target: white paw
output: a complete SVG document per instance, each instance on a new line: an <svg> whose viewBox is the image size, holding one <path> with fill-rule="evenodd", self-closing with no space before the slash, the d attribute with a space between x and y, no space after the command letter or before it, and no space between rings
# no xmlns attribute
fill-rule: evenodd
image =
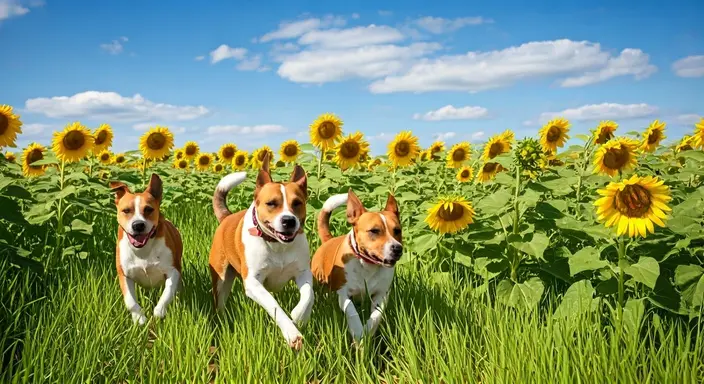
<svg viewBox="0 0 704 384"><path fill-rule="evenodd" d="M297 329L294 326L291 330L287 331L284 335L287 341L287 343L293 350L298 351L302 350L303 344L303 337Z"/></svg>
<svg viewBox="0 0 704 384"><path fill-rule="evenodd" d="M163 319L166 315L166 308L167 307L158 305L154 308L154 312L153 313L156 318Z"/></svg>
<svg viewBox="0 0 704 384"><path fill-rule="evenodd" d="M141 326L145 324L147 320L145 316L140 311L138 312L132 312L131 314L133 322Z"/></svg>
<svg viewBox="0 0 704 384"><path fill-rule="evenodd" d="M310 317L310 310L306 307L305 303L300 303L291 311L291 317L294 323L299 327L301 327L306 324Z"/></svg>

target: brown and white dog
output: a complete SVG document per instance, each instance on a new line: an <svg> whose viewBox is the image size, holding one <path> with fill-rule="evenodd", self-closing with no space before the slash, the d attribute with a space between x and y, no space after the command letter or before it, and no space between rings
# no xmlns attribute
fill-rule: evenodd
<svg viewBox="0 0 704 384"><path fill-rule="evenodd" d="M215 309L222 309L229 294L236 274L242 277L246 295L264 308L277 324L290 347L298 351L303 346L303 337L296 326L302 326L309 320L314 299L310 261L309 245L303 231L306 214L307 182L305 171L296 164L288 183L272 182L267 158L257 177L253 203L245 210L233 214L227 209L226 200L228 192L246 179L246 172L231 173L219 181L213 197L213 209L220 224L215 233L209 258ZM295 280L300 292L299 302L291 312L291 317L281 308L270 292L279 290L291 280Z"/></svg>
<svg viewBox="0 0 704 384"><path fill-rule="evenodd" d="M347 194L334 195L326 201L318 217L318 230L322 243L312 259L312 271L316 279L338 293L338 302L347 319L348 329L356 345L360 342L364 334L374 334L381 320L394 274L394 266L403 253L402 240L402 232L398 206L393 194L389 195L384 209L380 212L368 212L351 188ZM352 225L352 229L348 234L332 238L329 228L330 215L334 209L347 203L347 222ZM351 298L365 296L371 297L372 314L364 327Z"/></svg>
<svg viewBox="0 0 704 384"><path fill-rule="evenodd" d="M110 189L115 192L115 203L117 207L117 218L119 226L116 250L116 265L119 283L127 309L131 313L133 321L141 325L147 322L141 307L136 301L135 283L146 288L164 284L164 290L153 312L155 317L164 318L167 307L174 297L180 283L181 275L182 241L180 234L173 224L164 218L160 211L163 192L161 179L153 173L148 186L143 193L132 193L123 182L110 182Z"/></svg>

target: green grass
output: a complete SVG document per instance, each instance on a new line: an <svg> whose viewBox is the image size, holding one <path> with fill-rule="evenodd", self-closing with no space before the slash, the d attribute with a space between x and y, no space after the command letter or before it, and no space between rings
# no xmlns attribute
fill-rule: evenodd
<svg viewBox="0 0 704 384"><path fill-rule="evenodd" d="M141 327L133 325L121 299L114 264L114 217L96 219L95 243L87 260L76 259L41 276L0 263L2 282L0 309L3 353L1 381L38 383L107 382L290 382L295 383L400 382L494 382L499 383L532 382L604 383L609 382L701 382L704 378L704 347L697 323L647 312L640 333L620 331L610 325L610 309L577 318L553 319L548 315L559 300L550 294L539 310L525 311L496 306L469 280L461 265L455 264L451 279L438 279L428 270L410 271L408 266L399 267L388 310L377 335L360 350L351 349L346 325L335 296L318 287L311 321L303 330L306 345L300 354L290 351L274 323L262 309L244 295L241 282L237 280L223 316L213 317L207 258L216 223L209 206L190 205L166 212L182 233L185 245L183 285L166 318ZM299 297L293 284L276 296L283 308L291 311ZM138 290L139 301L150 315L161 290ZM369 313L366 303L359 303L364 317ZM316 246L315 233L309 230L312 248Z"/></svg>

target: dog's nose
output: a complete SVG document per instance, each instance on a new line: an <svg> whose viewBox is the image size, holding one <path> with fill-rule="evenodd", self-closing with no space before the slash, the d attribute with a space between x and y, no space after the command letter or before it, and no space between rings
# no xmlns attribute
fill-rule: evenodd
<svg viewBox="0 0 704 384"><path fill-rule="evenodd" d="M287 215L288 216L283 216L281 219L281 224L283 228L287 230L291 230L295 229L296 225L296 218L295 216Z"/></svg>
<svg viewBox="0 0 704 384"><path fill-rule="evenodd" d="M141 221L134 221L132 224L132 228L134 232L139 233L143 232L144 231L146 227L146 223L145 222L140 220Z"/></svg>
<svg viewBox="0 0 704 384"><path fill-rule="evenodd" d="M391 246L391 251L394 256L399 257L402 255L403 249L402 245L400 244L394 244L392 245Z"/></svg>

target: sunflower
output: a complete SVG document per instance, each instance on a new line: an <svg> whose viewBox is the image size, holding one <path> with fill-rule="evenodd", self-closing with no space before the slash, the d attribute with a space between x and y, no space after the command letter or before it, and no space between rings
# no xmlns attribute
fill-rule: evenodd
<svg viewBox="0 0 704 384"><path fill-rule="evenodd" d="M664 134L666 123L655 119L649 126L643 134L643 138L641 143L640 148L643 152L654 152L655 150L662 140L666 138Z"/></svg>
<svg viewBox="0 0 704 384"><path fill-rule="evenodd" d="M335 148L335 155L334 160L338 165L343 170L359 165L361 162L361 156L369 151L369 143L365 140L361 132L356 132L342 139Z"/></svg>
<svg viewBox="0 0 704 384"><path fill-rule="evenodd" d="M174 152L174 158L175 160L179 160L184 158L184 150L182 149L176 149Z"/></svg>
<svg viewBox="0 0 704 384"><path fill-rule="evenodd" d="M694 137L686 135L685 135L677 145L676 147L676 151L679 152L684 151L691 150L695 147L693 145Z"/></svg>
<svg viewBox="0 0 704 384"><path fill-rule="evenodd" d="M473 222L473 217L475 213L470 202L466 201L463 197L449 197L442 198L432 207L428 210L428 214L424 221L428 224L431 229L442 234L449 233L455 233L465 228Z"/></svg>
<svg viewBox="0 0 704 384"><path fill-rule="evenodd" d="M213 167L213 172L218 173L222 173L224 170L224 165L221 163L215 163Z"/></svg>
<svg viewBox="0 0 704 384"><path fill-rule="evenodd" d="M702 118L699 123L695 124L695 131L693 136L692 137L692 145L695 149L696 148L704 149L704 118Z"/></svg>
<svg viewBox="0 0 704 384"><path fill-rule="evenodd" d="M146 159L153 160L160 160L164 158L169 154L174 143L174 137L168 128L160 126L155 126L147 131L140 139L139 147Z"/></svg>
<svg viewBox="0 0 704 384"><path fill-rule="evenodd" d="M661 227L666 227L663 221L668 217L664 212L672 210L665 204L671 200L669 187L664 185L664 181L652 176L641 177L634 174L630 179L619 182L612 182L604 189L596 190L602 197L595 201L596 208L599 221L604 221L607 228L617 225L617 235L622 235L627 233L629 237L641 236L646 238L647 232L654 233L654 223Z"/></svg>
<svg viewBox="0 0 704 384"><path fill-rule="evenodd" d="M594 173L601 173L606 174L612 177L616 175L619 171L623 171L635 167L637 163L635 151L638 144L634 140L626 138L617 138L611 140L605 144L598 148L594 156Z"/></svg>
<svg viewBox="0 0 704 384"><path fill-rule="evenodd" d="M615 130L618 128L618 124L612 121L601 121L594 132L594 140L596 144L604 144L613 138Z"/></svg>
<svg viewBox="0 0 704 384"><path fill-rule="evenodd" d="M69 163L77 162L86 157L89 152L93 147L94 139L90 131L83 125L79 122L74 122L67 125L63 131L53 133L52 144L52 149L59 160Z"/></svg>
<svg viewBox="0 0 704 384"><path fill-rule="evenodd" d="M508 129L499 135L504 139L504 141L509 143L510 144L515 140L515 136L514 132Z"/></svg>
<svg viewBox="0 0 704 384"><path fill-rule="evenodd" d="M31 143L28 147L24 149L21 160L22 164L23 173L26 177L39 176L43 175L46 169L46 165L31 165L33 162L38 161L43 159L46 151L45 147L39 144L35 143Z"/></svg>
<svg viewBox="0 0 704 384"><path fill-rule="evenodd" d="M232 161L232 168L236 170L241 170L245 168L247 164L248 160L248 152L239 150L235 153L233 160Z"/></svg>
<svg viewBox="0 0 704 384"><path fill-rule="evenodd" d="M109 164L113 163L114 159L112 154L107 150L103 150L103 151L99 153L98 158L101 163L105 165L109 165Z"/></svg>
<svg viewBox="0 0 704 384"><path fill-rule="evenodd" d="M410 165L417 157L420 151L420 148L418 144L418 138L412 135L412 131L403 131L396 135L393 141L388 146L387 152L389 160L393 165L395 167Z"/></svg>
<svg viewBox="0 0 704 384"><path fill-rule="evenodd" d="M465 162L469 160L470 156L470 146L468 142L461 142L453 146L448 153L447 158L447 168L459 168L464 165Z"/></svg>
<svg viewBox="0 0 704 384"><path fill-rule="evenodd" d="M432 158L432 154L431 153L430 148L428 149L423 151L422 150L418 156L419 161L423 162L428 161Z"/></svg>
<svg viewBox="0 0 704 384"><path fill-rule="evenodd" d="M476 177L477 181L482 182L487 182L493 179L495 175L499 172L503 170L503 167L499 164L495 162L488 162L483 164L481 171L478 172Z"/></svg>
<svg viewBox="0 0 704 384"><path fill-rule="evenodd" d="M251 161L251 165L253 169L260 168L263 164L266 153L267 155L268 153L269 165L271 167L274 158L274 154L270 147L265 145L260 148L254 151L252 155Z"/></svg>
<svg viewBox="0 0 704 384"><path fill-rule="evenodd" d="M110 125L106 124L102 124L93 132L94 142L93 153L99 153L110 148L111 147L114 135Z"/></svg>
<svg viewBox="0 0 704 384"><path fill-rule="evenodd" d="M432 143L431 146L430 146L427 151L430 156L430 158L439 158L435 155L445 150L445 146L444 142L438 141Z"/></svg>
<svg viewBox="0 0 704 384"><path fill-rule="evenodd" d="M301 148L296 140L289 140L282 143L279 152L282 162L294 163L301 154Z"/></svg>
<svg viewBox="0 0 704 384"><path fill-rule="evenodd" d="M189 167L189 161L183 158L181 159L176 159L173 164L173 167L177 169L183 170L187 170Z"/></svg>
<svg viewBox="0 0 704 384"><path fill-rule="evenodd" d="M114 160L115 164L121 165L125 163L126 162L126 158L124 154L123 153L119 153L115 155Z"/></svg>
<svg viewBox="0 0 704 384"><path fill-rule="evenodd" d="M508 139L504 134L500 134L491 137L487 142L484 147L482 158L484 161L488 161L492 159L501 154L509 152L511 149L511 143Z"/></svg>
<svg viewBox="0 0 704 384"><path fill-rule="evenodd" d="M9 162L14 163L16 160L16 155L12 152L6 152L5 155L5 159Z"/></svg>
<svg viewBox="0 0 704 384"><path fill-rule="evenodd" d="M324 151L333 148L340 139L342 135L342 127L344 123L340 118L333 114L326 113L319 116L310 126L310 136L312 144Z"/></svg>
<svg viewBox="0 0 704 384"><path fill-rule="evenodd" d="M218 155L218 161L223 164L227 164L231 163L234 156L237 151L237 147L231 143L226 143L219 148Z"/></svg>
<svg viewBox="0 0 704 384"><path fill-rule="evenodd" d="M13 107L6 105L0 105L0 148L5 146L14 147L17 134L22 133L21 129L22 123L19 119L19 117L13 113Z"/></svg>
<svg viewBox="0 0 704 384"><path fill-rule="evenodd" d="M567 134L569 131L570 124L568 120L562 118L558 118L551 120L539 131L541 145L545 152L549 150L556 154L558 147L563 147L567 139L571 138Z"/></svg>
<svg viewBox="0 0 704 384"><path fill-rule="evenodd" d="M370 158L368 149L363 149L361 151L359 159L360 163L365 163L369 162Z"/></svg>
<svg viewBox="0 0 704 384"><path fill-rule="evenodd" d="M214 158L212 154L205 152L201 152L203 153L199 153L195 160L194 164L197 169L201 171L207 171L211 166L214 161Z"/></svg>
<svg viewBox="0 0 704 384"><path fill-rule="evenodd" d="M370 160L367 166L367 168L370 172L371 171L378 166L382 164L382 160L379 158L375 158L372 160Z"/></svg>
<svg viewBox="0 0 704 384"><path fill-rule="evenodd" d="M469 166L463 166L458 172L456 176L456 178L459 182L464 183L471 181L471 180L473 176L473 168Z"/></svg>
<svg viewBox="0 0 704 384"><path fill-rule="evenodd" d="M184 157L188 160L192 160L193 159L198 155L199 151L199 147L197 143L193 141L189 141L187 142L186 142L183 148L184 153Z"/></svg>

